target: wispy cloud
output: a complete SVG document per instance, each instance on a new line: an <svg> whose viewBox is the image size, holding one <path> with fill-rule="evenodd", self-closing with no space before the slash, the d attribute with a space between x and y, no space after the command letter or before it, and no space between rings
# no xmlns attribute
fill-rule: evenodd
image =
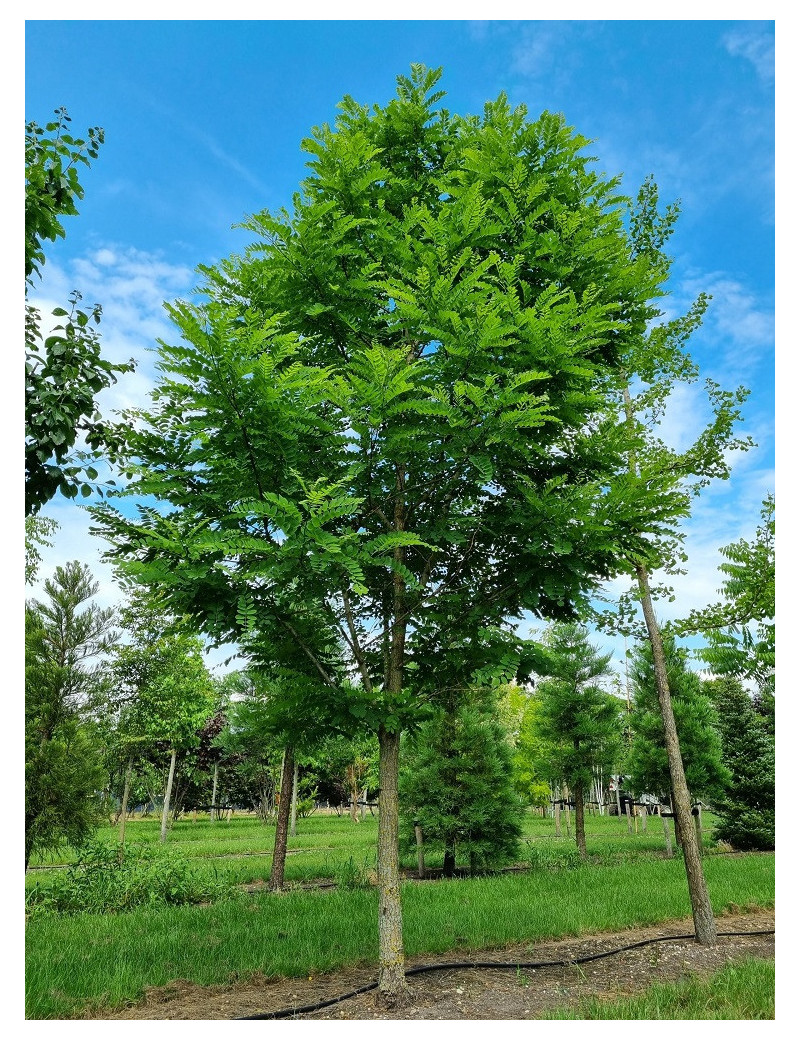
<svg viewBox="0 0 800 1040"><path fill-rule="evenodd" d="M775 45L774 34L766 23L753 23L745 27L737 28L725 34L722 38L722 42L728 53L735 57L741 57L752 64L761 80L768 83L774 82L775 74Z"/></svg>

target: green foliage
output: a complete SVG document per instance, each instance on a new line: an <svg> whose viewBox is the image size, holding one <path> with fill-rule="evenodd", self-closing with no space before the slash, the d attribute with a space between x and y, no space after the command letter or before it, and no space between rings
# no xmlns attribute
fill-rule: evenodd
<svg viewBox="0 0 800 1040"><path fill-rule="evenodd" d="M432 719L423 724L410 741L400 778L401 820L405 847L409 849L415 845L414 821L421 824L426 851L442 849L452 857L451 871L458 853L476 864L497 864L515 858L518 853L523 807L513 788L511 778L511 751L506 734L497 719L497 697L490 691L478 689L453 692L437 706Z"/></svg>
<svg viewBox="0 0 800 1040"><path fill-rule="evenodd" d="M775 497L769 494L763 503L761 513L762 522L752 543L742 539L724 547L721 551L726 560L718 569L727 577L719 591L724 600L701 611L693 612L682 627L687 631L701 631L710 643L698 654L715 675L732 677L754 685L763 699L772 700L775 690Z"/></svg>
<svg viewBox="0 0 800 1040"><path fill-rule="evenodd" d="M88 842L80 848L77 862L45 884L35 886L26 894L26 912L30 915L95 913L102 914L117 913L143 907L177 906L219 900L230 893L231 885L223 876L193 869L184 856L161 846L129 845L124 848L98 842Z"/></svg>
<svg viewBox="0 0 800 1040"><path fill-rule="evenodd" d="M626 340L614 386L609 387L609 411L605 420L607 436L612 429L625 440L624 452L629 494L649 496L655 505L649 522L634 530L647 541L646 555L630 545L623 550L631 574L643 564L652 597L675 598L668 583L653 587L649 576L657 569L669 577L682 573L687 558L683 545L685 533L680 524L691 515L692 501L713 479L728 479L735 452L750 450L753 438L735 434L749 390L742 385L729 392L707 377L704 382L705 400L692 389L701 375L686 346L692 335L700 326L712 299L702 291L686 313L667 319L652 300L646 333ZM674 229L680 209L677 203L668 204L660 213L658 188L652 177L648 177L628 211L628 234L632 265L646 262L667 277L673 260L663 250ZM646 632L640 617L641 587L638 580L610 609L588 612L597 625L644 639ZM677 448L665 440L664 427L673 395L681 388L691 395L698 424L706 421L689 447Z"/></svg>
<svg viewBox="0 0 800 1040"><path fill-rule="evenodd" d="M55 110L56 120L42 127L31 121L25 125L25 216L26 474L26 516L35 513L59 491L70 498L92 494L98 474L94 464L114 441L96 409L95 396L116 381L118 375L133 370L133 362L114 365L102 357L96 328L103 310L97 303L88 312L80 309L81 294L75 290L69 296L69 310L58 306L53 312L49 332L43 328L40 312L26 301L45 261L44 244L65 236L62 217L77 214L76 201L84 198L77 167L96 158L105 135L100 127L89 128L89 141L75 138L68 132L69 117L63 108ZM74 451L79 435L85 438L88 451Z"/></svg>
<svg viewBox="0 0 800 1040"><path fill-rule="evenodd" d="M103 676L100 662L118 638L112 627L112 611L102 609L90 602L98 589L87 567L73 560L44 582L45 601L32 600L26 604L25 669L25 867L33 854L59 847L63 842L80 843L94 830L102 814L98 794L106 779L100 761L98 731L91 715L103 700Z"/></svg>
<svg viewBox="0 0 800 1040"><path fill-rule="evenodd" d="M40 547L46 546L51 547L52 543L49 539L59 525L55 520L36 515L27 515L25 519L25 585L31 585L35 581L41 561Z"/></svg>
<svg viewBox="0 0 800 1040"><path fill-rule="evenodd" d="M549 674L536 686L537 708L531 720L536 736L544 742L539 751L548 762L550 778L565 781L571 789L587 795L597 770L610 774L616 762L621 742L621 702L598 685L596 680L610 674L609 664L612 654L602 654L590 644L587 630L576 624L557 624L548 633Z"/></svg>
<svg viewBox="0 0 800 1040"><path fill-rule="evenodd" d="M723 762L731 773L723 796L716 801L715 810L720 818L714 836L738 849L775 849L775 737L769 719L760 714L751 697L734 677L711 680L704 684L704 691L712 698L717 711Z"/></svg>
<svg viewBox="0 0 800 1040"><path fill-rule="evenodd" d="M616 183L599 177L582 151L587 142L552 113L532 121L501 96L478 117L459 118L436 106L438 73L415 66L388 107L365 108L345 98L335 127L319 126L305 143L310 171L289 213L256 215L244 225L256 239L245 253L204 272L205 304L170 307L178 342L160 344L160 380L150 409L125 418L130 495L156 497L165 508L140 507L135 521L112 507L94 509L95 521L132 577L161 587L172 608L219 641L245 639L291 665L303 689L286 682L287 716L302 716L304 705L343 699L343 675L358 673L365 694L346 709L357 721L394 731L414 724L421 700L407 665L424 666L442 649L523 614L567 617L599 581L615 572L622 545L647 553L629 526L659 527L654 498L621 476L620 438L594 435L590 417L603 407L602 388L629 337L642 335L661 273L643 261L631 266ZM386 657L393 638L399 654Z"/></svg>
<svg viewBox="0 0 800 1040"><path fill-rule="evenodd" d="M723 761L722 745L717 728L718 718L711 700L704 694L700 679L687 667L686 656L673 637L664 635L663 640L669 687L688 788L695 798L708 798L715 802L721 796L730 775ZM627 771L633 791L665 795L670 792L671 784L655 681L652 651L649 643L641 643L634 648L631 676L634 695L630 722L633 738L628 759Z"/></svg>

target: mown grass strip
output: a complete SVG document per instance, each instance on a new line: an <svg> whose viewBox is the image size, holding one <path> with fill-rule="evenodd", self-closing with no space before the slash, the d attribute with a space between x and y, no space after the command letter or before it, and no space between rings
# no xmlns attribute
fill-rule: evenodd
<svg viewBox="0 0 800 1040"><path fill-rule="evenodd" d="M260 972L267 976L301 976L360 963L376 964L377 896L374 890L330 891L244 897L206 907L184 907L154 911L140 910L125 914L33 919L27 925L26 1014L33 1019L74 1017L90 1001L110 1008L141 997L145 986L159 986L179 977L201 984L225 983ZM683 862L674 860L534 873L403 886L404 926L407 955L477 950L487 947L652 924L687 916L690 912ZM709 859L705 865L714 912L721 913L728 906L774 906L774 857L754 855Z"/></svg>

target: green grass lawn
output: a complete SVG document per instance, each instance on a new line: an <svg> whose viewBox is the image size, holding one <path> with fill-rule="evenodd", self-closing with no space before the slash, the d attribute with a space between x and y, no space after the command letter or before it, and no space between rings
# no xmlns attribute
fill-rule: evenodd
<svg viewBox="0 0 800 1040"><path fill-rule="evenodd" d="M177 820L168 835L167 844L183 854L196 866L224 872L237 884L266 880L270 873L275 832L274 824L263 824L255 815L235 814L230 822L210 820L200 813L194 822L191 816ZM377 836L377 816L366 814L363 821L355 825L347 815L316 814L297 822L297 836L288 838L285 877L287 883L305 883L318 879L335 880L354 866L361 871L374 867ZM603 861L663 854L665 847L662 823L656 816L647 820L647 831L629 834L625 818L589 815L586 824L588 853L594 860ZM534 850L544 858L571 854L575 848L574 831L567 835L566 817L562 814L562 836L556 837L554 821L529 812L524 819L523 860ZM159 844L160 820L151 817L131 820L126 824L126 843ZM57 854L32 860L31 867L63 865L75 861L75 851L66 849ZM26 876L26 886L45 883L49 872L35 869ZM713 853L711 835L713 816L704 814L704 845ZM99 830L98 839L116 843L118 829L107 826ZM442 866L442 853L427 853L425 865L433 868ZM416 853L414 849L400 857L403 867L416 868Z"/></svg>
<svg viewBox="0 0 800 1040"><path fill-rule="evenodd" d="M32 917L27 926L26 1014L30 1018L69 1018L91 1003L110 1008L141 997L145 986L159 986L179 977L201 984L224 983L254 974L298 976L361 963L377 964L377 893L372 889L331 889L319 891L292 890L280 895L238 896L212 905L133 910L127 913ZM588 825L590 854L628 857L566 869L537 869L522 873L403 886L404 930L407 954L474 951L493 946L651 924L688 916L690 911L683 860L656 858L649 834L628 837L624 820L591 817ZM708 856L704 864L715 913L731 906L774 906L774 857L768 855ZM374 856L375 818L355 826L346 818L316 816L301 822L290 847L306 850L287 859L287 877L303 859L313 865L318 857L338 855L342 862ZM233 819L232 824L179 821L168 840L188 853L203 849L192 861L214 863L208 850L212 829L218 850L264 850L263 838L272 832L257 821ZM528 818L528 837L538 846L562 851L570 842L553 837L553 821ZM157 826L152 820L140 824L142 836ZM216 831L229 827L227 836L216 839Z"/></svg>

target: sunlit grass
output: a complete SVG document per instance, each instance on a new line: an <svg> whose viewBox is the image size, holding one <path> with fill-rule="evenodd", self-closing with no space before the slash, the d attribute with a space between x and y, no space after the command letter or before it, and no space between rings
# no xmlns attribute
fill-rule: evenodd
<svg viewBox="0 0 800 1040"><path fill-rule="evenodd" d="M595 999L583 1001L577 1008L558 1009L544 1017L551 1019L608 1020L760 1020L775 1018L775 962L749 958L738 963L729 965L706 979L691 979L677 983L654 985L641 996L613 1001Z"/></svg>
<svg viewBox="0 0 800 1040"><path fill-rule="evenodd" d="M335 890L291 891L281 895L260 894L206 906L133 911L125 914L30 919L27 926L27 1014L29 1018L65 1018L77 1015L90 1001L109 1007L140 998L145 986L159 986L179 977L201 984L224 983L260 972L268 976L299 976L360 963L377 963L377 894L373 889ZM690 915L683 861L646 859L636 863L535 872L403 886L404 929L407 954L469 951L560 936L654 924ZM715 913L723 913L728 906L774 906L774 856L708 857L706 875Z"/></svg>

